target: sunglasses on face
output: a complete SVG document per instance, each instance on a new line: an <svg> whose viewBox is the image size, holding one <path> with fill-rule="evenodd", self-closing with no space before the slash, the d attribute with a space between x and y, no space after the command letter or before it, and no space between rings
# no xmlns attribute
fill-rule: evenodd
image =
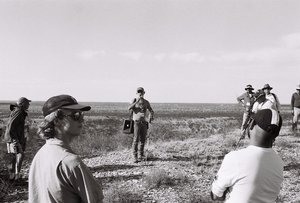
<svg viewBox="0 0 300 203"><path fill-rule="evenodd" d="M74 113L67 115L64 116L72 118L74 121L81 121L83 119L84 115L82 112L74 112Z"/></svg>

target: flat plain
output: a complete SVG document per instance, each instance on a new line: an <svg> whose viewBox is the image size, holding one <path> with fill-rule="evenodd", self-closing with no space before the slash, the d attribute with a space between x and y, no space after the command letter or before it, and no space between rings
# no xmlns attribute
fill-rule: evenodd
<svg viewBox="0 0 300 203"><path fill-rule="evenodd" d="M233 146L240 137L240 128L242 116L242 108L236 104L186 104L166 103L162 104L156 103L152 104L155 114L155 120L149 127L146 148L147 161L134 164L132 160L131 144L133 135L122 134L122 121L130 116L127 110L128 103L88 103L93 109L85 114L85 122L82 134L71 145L89 167L98 181L103 184L104 202L168 202L172 203L188 202L192 203L201 202L211 202L209 194L212 181L223 159L224 155L233 150ZM289 106L284 105L281 113L283 120L283 126L274 146L275 151L279 154L285 163L284 172L284 180L280 194L275 202L300 202L300 155L300 133L290 131L291 115ZM24 179L23 183L8 182L6 176L6 148L5 143L1 142L0 149L1 162L0 179L0 194L1 202L27 202L28 195L27 180L30 163L35 153L45 142L36 135L37 126L43 118L41 112L42 102L33 102L29 109L30 139L27 145L26 156L23 169ZM9 113L9 102L1 102L0 107L0 127L5 127ZM245 148L248 144L248 137L239 144L238 148Z"/></svg>

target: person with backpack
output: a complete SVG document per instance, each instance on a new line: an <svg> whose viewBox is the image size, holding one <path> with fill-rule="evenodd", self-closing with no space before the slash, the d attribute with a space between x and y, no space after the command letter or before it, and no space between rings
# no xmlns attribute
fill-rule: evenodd
<svg viewBox="0 0 300 203"><path fill-rule="evenodd" d="M291 100L291 105L293 118L292 129L293 131L297 129L298 117L299 119L300 111L300 86L299 84L296 88L296 92L294 93L293 94Z"/></svg>
<svg viewBox="0 0 300 203"><path fill-rule="evenodd" d="M278 98L276 94L272 93L271 92L272 88L273 89L269 84L265 84L262 89L264 91L266 99L270 100L274 105L278 112L280 112L281 108L281 106Z"/></svg>
<svg viewBox="0 0 300 203"><path fill-rule="evenodd" d="M145 160L144 152L144 148L146 140L147 133L148 127L148 120L150 124L153 120L154 112L149 102L149 101L144 98L145 92L143 87L138 87L136 93L137 97L135 98L134 98L132 102L128 108L132 112L132 116L134 121L134 135L132 147L133 149L133 153L134 163L137 163L141 161ZM146 117L147 109L150 113L150 116L149 121Z"/></svg>
<svg viewBox="0 0 300 203"><path fill-rule="evenodd" d="M9 172L9 180L20 180L21 176L20 172L22 164L24 158L24 154L26 146L27 137L28 133L26 132L28 127L27 128L25 124L25 120L28 115L27 111L30 105L31 100L21 96L15 104L11 104L10 107L11 112L9 118L4 136L4 140L7 144L7 150L10 155Z"/></svg>

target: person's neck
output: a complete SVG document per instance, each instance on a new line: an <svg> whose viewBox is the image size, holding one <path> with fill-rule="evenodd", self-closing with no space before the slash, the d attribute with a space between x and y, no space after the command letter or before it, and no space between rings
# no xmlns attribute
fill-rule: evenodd
<svg viewBox="0 0 300 203"><path fill-rule="evenodd" d="M265 141L267 142L262 142L255 140L250 140L250 145L251 145L262 148L272 148L273 142L269 142Z"/></svg>

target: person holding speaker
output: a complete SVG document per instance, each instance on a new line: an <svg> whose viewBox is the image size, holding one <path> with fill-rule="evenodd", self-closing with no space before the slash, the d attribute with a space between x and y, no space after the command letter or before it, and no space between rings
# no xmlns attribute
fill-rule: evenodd
<svg viewBox="0 0 300 203"><path fill-rule="evenodd" d="M149 123L153 122L154 116L154 112L149 102L149 101L144 98L145 92L143 87L138 87L136 93L137 97L133 99L133 100L128 109L132 111L132 115L134 122L134 135L132 147L133 149L133 153L134 163L137 163L141 161L145 160L144 152L144 148L146 140L147 132ZM146 119L146 116L147 110L150 112L149 119Z"/></svg>

